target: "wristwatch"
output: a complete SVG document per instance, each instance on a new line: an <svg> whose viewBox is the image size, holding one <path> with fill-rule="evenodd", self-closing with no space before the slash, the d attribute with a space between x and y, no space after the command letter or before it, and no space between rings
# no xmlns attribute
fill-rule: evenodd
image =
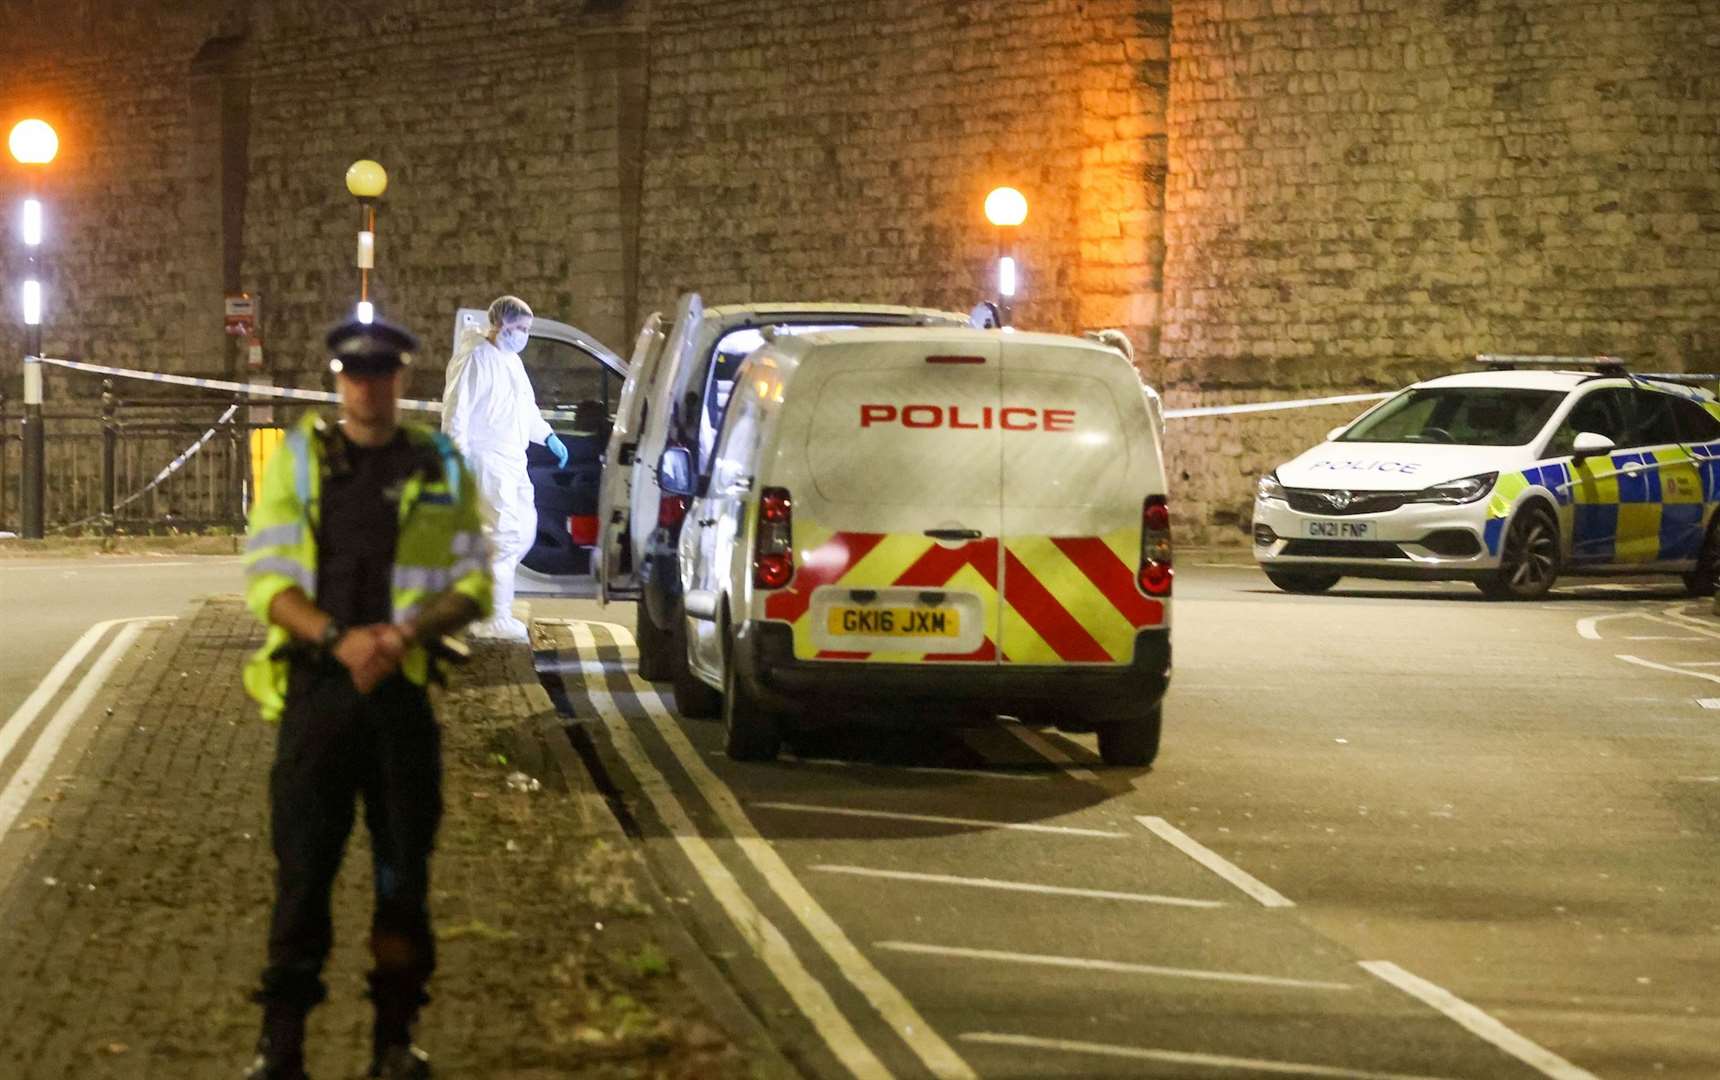
<svg viewBox="0 0 1720 1080"><path fill-rule="evenodd" d="M321 649L332 654L335 647L348 628L337 619L330 618L326 624L318 642Z"/></svg>

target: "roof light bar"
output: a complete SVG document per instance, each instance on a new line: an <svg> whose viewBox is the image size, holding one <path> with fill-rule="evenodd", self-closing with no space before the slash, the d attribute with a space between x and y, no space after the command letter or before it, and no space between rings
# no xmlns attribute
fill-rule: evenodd
<svg viewBox="0 0 1720 1080"><path fill-rule="evenodd" d="M1626 363L1625 358L1608 355L1572 356L1544 355L1489 354L1478 354L1474 361L1485 366L1508 369L1531 367L1542 367L1568 370L1574 368L1607 371L1624 371Z"/></svg>

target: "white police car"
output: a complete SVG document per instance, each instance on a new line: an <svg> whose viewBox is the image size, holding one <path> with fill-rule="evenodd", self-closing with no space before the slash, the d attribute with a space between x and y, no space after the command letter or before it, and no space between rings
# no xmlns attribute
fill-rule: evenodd
<svg viewBox="0 0 1720 1080"><path fill-rule="evenodd" d="M1560 573L1680 573L1693 596L1713 593L1720 550L1720 407L1713 394L1692 385L1715 376L1632 376L1617 358L1479 357L1489 369L1412 384L1259 481L1253 520L1254 555L1273 584L1292 592L1323 592L1343 577L1471 580L1491 597L1527 599L1545 594Z"/></svg>

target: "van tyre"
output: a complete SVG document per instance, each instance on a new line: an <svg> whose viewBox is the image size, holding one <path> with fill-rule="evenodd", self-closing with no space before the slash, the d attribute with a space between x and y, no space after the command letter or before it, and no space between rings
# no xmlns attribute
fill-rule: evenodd
<svg viewBox="0 0 1720 1080"><path fill-rule="evenodd" d="M725 752L731 760L762 762L775 760L780 752L782 740L782 717L755 699L745 678L740 675L731 642L724 665L724 686L721 707L725 731Z"/></svg>
<svg viewBox="0 0 1720 1080"><path fill-rule="evenodd" d="M720 714L723 694L704 683L691 669L684 616L677 624L671 656L673 691L678 712L684 717L695 719L711 719Z"/></svg>
<svg viewBox="0 0 1720 1080"><path fill-rule="evenodd" d="M657 628L644 601L636 601L636 627L635 636L637 648L638 673L641 678L652 681L660 681L672 677L673 670L671 663L675 643L672 639L672 634Z"/></svg>
<svg viewBox="0 0 1720 1080"><path fill-rule="evenodd" d="M1138 715L1095 725L1101 757L1105 764L1115 766L1150 766L1156 758L1159 748L1162 723L1162 702L1155 704L1148 710Z"/></svg>
<svg viewBox="0 0 1720 1080"><path fill-rule="evenodd" d="M1501 546L1501 561L1498 569L1477 583L1482 592L1491 599L1531 600L1544 596L1553 586L1559 569L1559 539L1557 522L1544 507L1532 506L1521 511L1511 519Z"/></svg>
<svg viewBox="0 0 1720 1080"><path fill-rule="evenodd" d="M1712 596L1716 591L1717 581L1720 577L1720 512L1716 512L1706 534L1695 569L1682 576L1687 593L1694 597Z"/></svg>
<svg viewBox="0 0 1720 1080"><path fill-rule="evenodd" d="M1277 569L1264 569L1265 574L1270 582L1281 590L1292 593L1309 594L1321 593L1330 590L1340 579L1341 575L1336 573L1312 571L1293 571Z"/></svg>

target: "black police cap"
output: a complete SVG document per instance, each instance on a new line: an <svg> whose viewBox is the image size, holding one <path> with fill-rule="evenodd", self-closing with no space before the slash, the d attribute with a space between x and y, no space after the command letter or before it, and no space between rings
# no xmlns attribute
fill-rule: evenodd
<svg viewBox="0 0 1720 1080"><path fill-rule="evenodd" d="M355 319L337 325L328 332L326 341L331 354L330 369L337 373L362 374L385 374L410 363L412 354L419 348L419 341L407 330L381 320L365 323Z"/></svg>

